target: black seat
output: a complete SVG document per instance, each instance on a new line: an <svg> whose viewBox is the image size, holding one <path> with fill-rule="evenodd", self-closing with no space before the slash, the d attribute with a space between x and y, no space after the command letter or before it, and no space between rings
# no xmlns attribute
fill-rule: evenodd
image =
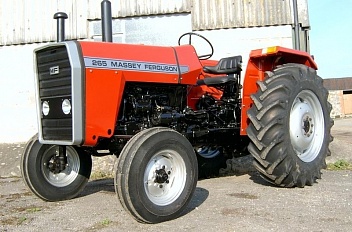
<svg viewBox="0 0 352 232"><path fill-rule="evenodd" d="M204 85L211 86L215 86L222 85L234 82L237 82L237 78L233 75L228 75L228 76L210 77L209 77L202 79L197 80L197 85L199 86Z"/></svg>
<svg viewBox="0 0 352 232"><path fill-rule="evenodd" d="M203 67L203 71L210 74L240 74L240 73L242 70L241 66L242 60L242 56L234 56L232 57L228 57L220 59L220 61L214 66L205 66Z"/></svg>
<svg viewBox="0 0 352 232"><path fill-rule="evenodd" d="M206 73L213 74L227 74L223 76L209 77L205 77L204 79L200 79L197 81L197 85L217 86L222 85L229 84L233 82L237 82L237 78L242 70L241 66L242 60L242 56L235 56L231 57L228 57L220 59L218 63L214 66L204 66L202 70Z"/></svg>

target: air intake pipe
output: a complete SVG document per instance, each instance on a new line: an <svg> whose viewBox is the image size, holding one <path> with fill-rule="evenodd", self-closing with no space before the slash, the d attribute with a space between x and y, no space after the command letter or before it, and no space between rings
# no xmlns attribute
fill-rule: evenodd
<svg viewBox="0 0 352 232"><path fill-rule="evenodd" d="M101 9L102 27L102 41L105 42L112 42L112 21L111 6L111 2L108 0L103 0L101 3Z"/></svg>
<svg viewBox="0 0 352 232"><path fill-rule="evenodd" d="M68 17L66 13L62 12L59 12L55 13L53 18L57 20L57 42L61 42L65 40L65 19L69 18Z"/></svg>

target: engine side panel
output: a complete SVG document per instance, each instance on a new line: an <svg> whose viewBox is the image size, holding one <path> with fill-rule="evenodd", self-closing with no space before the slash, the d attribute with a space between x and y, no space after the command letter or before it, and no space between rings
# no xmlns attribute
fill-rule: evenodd
<svg viewBox="0 0 352 232"><path fill-rule="evenodd" d="M86 68L86 84L85 89L86 95L86 99L85 136L84 145L95 145L99 137L109 137L113 135L117 112L120 106L125 83L125 80L122 73L113 70L99 69L94 69Z"/></svg>
<svg viewBox="0 0 352 232"><path fill-rule="evenodd" d="M193 47L187 45L179 47L165 47L138 45L109 43L86 42L80 42L82 50L85 67L86 78L85 89L86 94L85 99L86 106L85 119L85 139L84 145L93 147L101 136L107 138L113 136L116 121L121 104L125 86L127 82L194 85L201 71L201 66Z"/></svg>

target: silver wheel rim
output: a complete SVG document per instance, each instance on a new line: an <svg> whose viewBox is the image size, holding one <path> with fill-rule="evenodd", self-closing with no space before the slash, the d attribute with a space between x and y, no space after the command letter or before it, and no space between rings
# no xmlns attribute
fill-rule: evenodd
<svg viewBox="0 0 352 232"><path fill-rule="evenodd" d="M324 117L321 105L318 98L312 91L308 90L302 90L296 97L291 108L289 124L290 137L293 148L298 157L304 162L311 162L318 156L322 146L324 138Z"/></svg>
<svg viewBox="0 0 352 232"><path fill-rule="evenodd" d="M198 154L204 158L210 159L211 158L217 157L221 152L220 152L219 148L207 146L203 146L196 149L196 150Z"/></svg>
<svg viewBox="0 0 352 232"><path fill-rule="evenodd" d="M67 161L67 165L65 169L59 173L55 174L49 169L48 165L56 154L58 154L59 150L59 146L52 146L44 152L42 161L42 172L45 179L52 185L58 187L63 187L67 186L73 182L77 177L79 172L80 166L80 161L79 156L75 149L71 147L67 146L66 149Z"/></svg>
<svg viewBox="0 0 352 232"><path fill-rule="evenodd" d="M161 150L151 158L146 167L144 174L144 188L147 196L150 201L159 206L163 206L168 205L175 201L179 197L183 190L186 182L186 167L185 163L180 154L173 150ZM157 178L161 176L161 172L165 177L161 180Z"/></svg>

